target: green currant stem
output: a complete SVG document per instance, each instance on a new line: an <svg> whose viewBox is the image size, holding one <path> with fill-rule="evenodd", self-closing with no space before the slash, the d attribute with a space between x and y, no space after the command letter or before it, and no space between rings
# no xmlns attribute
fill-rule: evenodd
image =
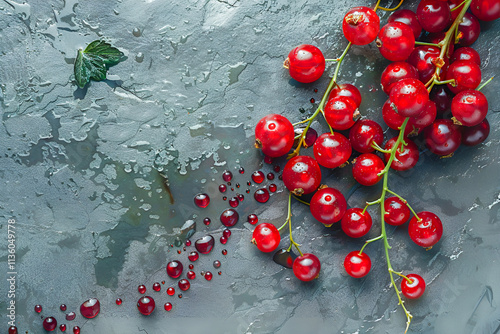
<svg viewBox="0 0 500 334"><path fill-rule="evenodd" d="M294 246L302 257L303 254L300 249L300 245L296 243L293 239L292 234L292 228L291 219L292 215L291 210L291 206L292 192L289 192L288 207L288 214L285 222L282 226L278 228L278 231L281 231L288 223L289 228L290 242L290 246L288 247L288 251L290 251L292 247L293 246Z"/></svg>
<svg viewBox="0 0 500 334"><path fill-rule="evenodd" d="M403 278L404 279L406 279L410 284L414 282L411 279L404 275L400 272L392 271L392 273L397 275Z"/></svg>
<svg viewBox="0 0 500 334"><path fill-rule="evenodd" d="M362 254L364 249L369 243L379 240L383 238L383 235L380 235L380 236L370 239L364 242L366 243L364 244L359 252L360 256Z"/></svg>
<svg viewBox="0 0 500 334"><path fill-rule="evenodd" d="M479 91L488 84L494 79L494 76L493 76L484 83L477 88L476 90Z"/></svg>
<svg viewBox="0 0 500 334"><path fill-rule="evenodd" d="M331 91L337 84L336 82L340 68L340 66L348 51L351 45L350 41L340 57L338 58L336 68L333 76L315 112L309 118L304 121L297 123L299 124L303 123L308 122L306 127L303 131L296 149L291 153L289 154L288 158L294 157L299 154L301 148L304 143L306 134L312 122L317 116L319 113L323 113L323 110L328 98Z"/></svg>
<svg viewBox="0 0 500 334"><path fill-rule="evenodd" d="M440 47L438 48L442 47L438 44L425 42L415 41L415 45L431 46Z"/></svg>
<svg viewBox="0 0 500 334"><path fill-rule="evenodd" d="M340 60L338 59L325 59L325 62L337 62Z"/></svg>
<svg viewBox="0 0 500 334"><path fill-rule="evenodd" d="M376 142L372 141L371 147L378 151L382 153L391 153L391 151L389 150L382 149Z"/></svg>
<svg viewBox="0 0 500 334"><path fill-rule="evenodd" d="M417 219L418 221L422 221L421 220L412 207L408 204L407 200L406 200L398 194L393 191L392 191L389 189L387 189L387 193L388 192L397 197L405 203L413 214Z"/></svg>
<svg viewBox="0 0 500 334"><path fill-rule="evenodd" d="M294 195L293 194L293 198L298 201L304 204L309 206L311 204L307 202L306 202Z"/></svg>
<svg viewBox="0 0 500 334"><path fill-rule="evenodd" d="M467 0L464 0L464 1L459 4L459 5L452 9L450 10L453 11L454 11L460 8L466 1Z"/></svg>
<svg viewBox="0 0 500 334"><path fill-rule="evenodd" d="M375 12L378 9L386 11L394 11L396 10L403 4L404 0L400 0L400 2L397 6L393 8L389 8L381 7L379 6L380 0L378 0L374 10Z"/></svg>

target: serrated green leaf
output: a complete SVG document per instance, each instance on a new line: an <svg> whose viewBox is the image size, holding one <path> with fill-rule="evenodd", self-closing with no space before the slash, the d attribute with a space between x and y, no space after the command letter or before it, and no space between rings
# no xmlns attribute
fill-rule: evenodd
<svg viewBox="0 0 500 334"><path fill-rule="evenodd" d="M90 43L82 52L81 48L78 52L74 67L74 72L77 84L80 88L84 88L87 83L91 80L98 81L104 80L106 77L106 73L109 67L115 65L121 61L124 54L110 44L101 40L97 40Z"/></svg>

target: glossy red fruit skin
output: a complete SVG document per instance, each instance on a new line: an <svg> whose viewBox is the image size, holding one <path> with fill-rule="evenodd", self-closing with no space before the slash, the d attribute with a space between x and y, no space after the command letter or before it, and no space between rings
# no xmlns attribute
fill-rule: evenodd
<svg viewBox="0 0 500 334"><path fill-rule="evenodd" d="M469 46L473 44L478 38L480 34L480 25L478 19L473 15L469 13L465 13L462 21L458 27L459 33L462 34L458 41L458 44L464 46Z"/></svg>
<svg viewBox="0 0 500 334"><path fill-rule="evenodd" d="M345 258L344 263L344 267L347 273L351 276L355 278L360 278L366 276L369 272L371 268L371 260L369 256L365 253L359 253L359 251L351 251Z"/></svg>
<svg viewBox="0 0 500 334"><path fill-rule="evenodd" d="M321 268L321 264L318 258L314 254L308 253L304 253L303 255L298 257L294 260L292 268L294 274L299 280L308 282L314 280L319 276Z"/></svg>
<svg viewBox="0 0 500 334"><path fill-rule="evenodd" d="M321 51L315 46L306 44L302 44L291 50L285 63L288 68L291 77L297 81L303 83L310 83L320 78L325 70L325 59Z"/></svg>
<svg viewBox="0 0 500 334"><path fill-rule="evenodd" d="M395 158L391 164L391 168L398 171L403 171L408 170L414 167L417 163L419 159L419 151L417 145L410 139L406 138L405 140L407 144L407 146L402 147L402 143L396 151ZM395 137L387 141L384 148L387 150L391 150L394 146L398 138L399 137ZM384 158L387 163L391 155L388 153L384 153Z"/></svg>
<svg viewBox="0 0 500 334"><path fill-rule="evenodd" d="M398 226L402 225L408 221L410 217L411 212L408 206L402 200L397 197L393 196L394 197L389 197L385 199L384 204L384 209L386 212L384 216L384 220L388 225Z"/></svg>
<svg viewBox="0 0 500 334"><path fill-rule="evenodd" d="M419 73L417 69L412 65L406 62L392 62L386 67L382 73L381 78L381 85L384 92L389 95L391 90L398 81L408 78L419 79Z"/></svg>
<svg viewBox="0 0 500 334"><path fill-rule="evenodd" d="M360 105L362 101L362 97L358 88L351 84L345 83L344 84L338 85L331 90L328 100L329 100L337 96L344 96L350 98L356 105L357 109Z"/></svg>
<svg viewBox="0 0 500 334"><path fill-rule="evenodd" d="M392 129L397 130L401 127L405 119L406 118L396 113L390 101L390 99L388 99L384 104L382 110L382 114L384 122ZM408 125L405 129L405 136L407 136L411 131L410 127Z"/></svg>
<svg viewBox="0 0 500 334"><path fill-rule="evenodd" d="M394 85L390 94L390 101L395 105L398 114L404 117L417 117L423 110L429 98L429 94L425 86L421 81L414 79L403 79Z"/></svg>
<svg viewBox="0 0 500 334"><path fill-rule="evenodd" d="M307 194L311 193L317 189L321 182L321 171L317 161L308 156L296 156L288 161L283 170L282 179L287 189L297 195Z"/></svg>
<svg viewBox="0 0 500 334"><path fill-rule="evenodd" d="M475 126L471 127L462 127L462 144L469 146L474 146L479 144L485 141L489 134L490 130L490 126L488 120L485 118L482 122Z"/></svg>
<svg viewBox="0 0 500 334"><path fill-rule="evenodd" d="M97 316L100 312L100 303L98 299L96 298L90 298L81 304L80 308L80 312L82 316L88 319L91 319Z"/></svg>
<svg viewBox="0 0 500 334"><path fill-rule="evenodd" d="M481 81L481 71L478 65L474 62L465 60L460 60L462 61L457 61L451 64L446 75L446 80L455 79L456 86L454 88L451 84L447 84L447 87L455 94L468 89L476 89L479 85Z"/></svg>
<svg viewBox="0 0 500 334"><path fill-rule="evenodd" d="M294 128L290 121L285 117L278 114L270 114L261 119L257 124L255 130L256 146L262 149L263 154L271 158L283 156L289 152L293 145L294 139Z"/></svg>
<svg viewBox="0 0 500 334"><path fill-rule="evenodd" d="M421 297L425 291L426 285L425 281L420 275L414 274L409 274L405 276L413 281L409 284L408 280L403 278L401 282L401 290L403 294L407 298L412 299L416 299Z"/></svg>
<svg viewBox="0 0 500 334"><path fill-rule="evenodd" d="M402 61L406 60L415 48L415 38L413 34L413 30L406 24L399 22L390 22L383 26L378 35L377 41L376 43L379 50L383 57L391 61Z"/></svg>
<svg viewBox="0 0 500 334"><path fill-rule="evenodd" d="M413 130L417 130L417 132L430 125L435 121L437 114L436 102L429 100L424 108L424 111L417 117L410 117L407 127L413 128Z"/></svg>
<svg viewBox="0 0 500 334"><path fill-rule="evenodd" d="M482 122L486 117L488 110L488 101L482 92L475 90L466 90L457 94L452 100L451 111L456 120L465 126L474 126Z"/></svg>
<svg viewBox="0 0 500 334"><path fill-rule="evenodd" d="M426 211L424 211L417 214L421 221L418 221L416 217L414 217L410 220L408 228L409 235L412 241L418 245L422 247L428 248L434 246L441 238L443 233L443 229L441 220L433 213Z"/></svg>
<svg viewBox="0 0 500 334"><path fill-rule="evenodd" d="M479 53L474 49L470 47L463 47L456 49L453 53L451 58L450 59L450 63L461 60L467 60L475 62L478 66L481 66L481 61Z"/></svg>
<svg viewBox="0 0 500 334"><path fill-rule="evenodd" d="M447 3L441 1L433 0L421 0L417 8L416 13L418 20L420 24L423 29L429 32L439 32L445 29L449 23L451 18L451 12L449 7Z"/></svg>
<svg viewBox="0 0 500 334"><path fill-rule="evenodd" d="M380 148L383 143L384 136L382 128L378 123L372 120L366 119L359 119L350 130L349 135L349 140L352 146L352 148L361 153L369 153L373 151L372 143L376 143Z"/></svg>
<svg viewBox="0 0 500 334"><path fill-rule="evenodd" d="M422 29L418 21L416 14L412 11L408 9L400 9L392 13L388 19L388 22L400 22L405 24L409 26L412 30L415 39L418 39L421 33Z"/></svg>
<svg viewBox="0 0 500 334"><path fill-rule="evenodd" d="M174 261L171 261L167 264L166 271L168 275L169 276L173 278L179 278L183 271L183 266L181 262L176 260L172 260Z"/></svg>
<svg viewBox="0 0 500 334"><path fill-rule="evenodd" d="M262 223L257 225L253 232L252 239L252 243L254 243L260 251L265 252L271 252L277 249L281 240L280 234L277 228L273 224L267 223Z"/></svg>
<svg viewBox="0 0 500 334"><path fill-rule="evenodd" d="M430 93L430 100L431 100L436 103L435 104L436 108L436 113L441 114L450 109L453 95L446 87L445 85L435 85L432 89Z"/></svg>
<svg viewBox="0 0 500 334"><path fill-rule="evenodd" d="M341 220L345 213L347 208L347 204L345 198L339 190L327 187L319 190L314 194L310 202L310 211L314 218L328 227Z"/></svg>
<svg viewBox="0 0 500 334"><path fill-rule="evenodd" d="M138 309L140 313L146 316L150 315L154 310L155 308L155 302L153 298L149 296L143 296L138 300L137 305Z"/></svg>
<svg viewBox="0 0 500 334"><path fill-rule="evenodd" d="M500 2L496 1L488 0L472 0L470 7L472 12L479 20L486 21L492 21L500 18Z"/></svg>
<svg viewBox="0 0 500 334"><path fill-rule="evenodd" d="M46 317L43 322L42 324L43 328L47 331L52 331L56 330L57 326L57 320L53 317Z"/></svg>
<svg viewBox="0 0 500 334"><path fill-rule="evenodd" d="M370 186L374 185L380 181L383 177L378 175L384 168L385 166L382 160L376 155L372 153L367 153L359 156L353 166L352 170L354 179L361 184L366 186Z"/></svg>
<svg viewBox="0 0 500 334"><path fill-rule="evenodd" d="M325 133L319 136L313 147L314 156L319 165L328 168L335 168L341 166L351 157L352 149L350 141L340 133L335 132L333 133Z"/></svg>
<svg viewBox="0 0 500 334"><path fill-rule="evenodd" d="M438 58L440 53L440 49L436 47L432 46L417 46L410 55L407 60L408 63L412 65L418 70L419 74L419 80L426 84L430 80L435 71L434 61Z"/></svg>
<svg viewBox="0 0 500 334"><path fill-rule="evenodd" d="M375 40L380 29L380 20L377 14L371 9L367 7L362 6L358 7L354 7L347 12L343 20L342 25L343 33L347 40L356 45L365 45L370 43Z"/></svg>
<svg viewBox="0 0 500 334"><path fill-rule="evenodd" d="M343 96L336 96L328 101L326 105L324 110L325 118L328 124L335 130L339 131L348 129L354 125L358 111L355 102L351 99L347 97Z"/></svg>
<svg viewBox="0 0 500 334"><path fill-rule="evenodd" d="M438 119L430 126L424 129L424 142L431 152L437 155L444 156L448 155L457 150L461 142L461 133L457 125L454 124L452 120L444 119Z"/></svg>
<svg viewBox="0 0 500 334"><path fill-rule="evenodd" d="M349 208L346 212L342 218L341 223L341 227L345 234L353 238L357 238L365 236L369 231L372 225L372 219L370 214L366 210L363 214L363 209L359 208Z"/></svg>

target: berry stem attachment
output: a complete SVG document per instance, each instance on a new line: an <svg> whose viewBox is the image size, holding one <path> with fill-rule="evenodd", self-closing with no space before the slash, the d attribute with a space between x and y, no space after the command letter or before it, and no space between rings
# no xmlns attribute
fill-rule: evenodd
<svg viewBox="0 0 500 334"><path fill-rule="evenodd" d="M382 153L387 153L387 154L391 153L391 150L386 150L382 148L374 141L372 141L371 147L378 151Z"/></svg>
<svg viewBox="0 0 500 334"><path fill-rule="evenodd" d="M298 201L306 205L310 206L310 203L307 202L294 195L293 194L293 198Z"/></svg>
<svg viewBox="0 0 500 334"><path fill-rule="evenodd" d="M442 46L439 44L425 42L415 41L415 45L430 46L432 46L440 48Z"/></svg>
<svg viewBox="0 0 500 334"><path fill-rule="evenodd" d="M494 76L492 76L492 77L478 87L476 90L479 91L488 84L494 79Z"/></svg>
<svg viewBox="0 0 500 334"><path fill-rule="evenodd" d="M289 192L288 207L288 214L286 220L284 224L278 228L278 231L281 231L288 223L289 228L290 244L287 251L291 251L292 246L294 246L302 257L303 254L300 249L300 245L293 240L291 219L292 215L291 210L291 206L292 192Z"/></svg>
<svg viewBox="0 0 500 334"><path fill-rule="evenodd" d="M374 11L376 11L378 9L385 11L394 11L396 10L403 4L404 0L400 0L400 2L397 6L393 8L389 8L381 7L379 6L380 0L379 0L376 5Z"/></svg>

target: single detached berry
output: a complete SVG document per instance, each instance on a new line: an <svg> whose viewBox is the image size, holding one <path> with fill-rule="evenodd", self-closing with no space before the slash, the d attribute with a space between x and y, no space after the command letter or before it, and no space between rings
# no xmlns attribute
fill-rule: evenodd
<svg viewBox="0 0 500 334"><path fill-rule="evenodd" d="M100 310L100 303L98 299L94 298L91 298L81 304L80 308L80 312L83 317L90 319L95 317L99 314Z"/></svg>
<svg viewBox="0 0 500 334"><path fill-rule="evenodd" d="M341 227L344 232L350 237L354 238L358 238L364 236L368 233L371 228L372 224L372 220L371 216L367 211L363 212L363 209L359 208L349 208L346 212L342 218L341 223Z"/></svg>
<svg viewBox="0 0 500 334"><path fill-rule="evenodd" d="M263 252L271 252L277 249L281 240L280 234L277 228L273 224L267 223L262 223L257 225L253 232L252 239L252 243L256 245L259 250Z"/></svg>
<svg viewBox="0 0 500 334"><path fill-rule="evenodd" d="M384 136L382 128L378 123L372 120L366 119L359 119L350 130L349 135L349 141L351 144L353 149L361 153L371 153L374 149L373 145L375 144L380 147L382 146Z"/></svg>
<svg viewBox="0 0 500 334"><path fill-rule="evenodd" d="M43 328L47 331L52 331L56 330L57 326L57 320L53 317L46 317L43 322Z"/></svg>
<svg viewBox="0 0 500 334"><path fill-rule="evenodd" d="M327 227L329 227L336 222L340 221L346 212L347 205L344 195L336 189L327 187L319 190L314 194L310 202L310 210L314 218L325 225Z"/></svg>
<svg viewBox="0 0 500 334"><path fill-rule="evenodd" d="M399 198L395 196L385 199L384 204L384 208L386 212L384 215L384 221L390 225L397 226L401 225L405 223L409 220L411 213L409 207Z"/></svg>
<svg viewBox="0 0 500 334"><path fill-rule="evenodd" d="M355 7L349 10L345 16L342 23L343 34L350 43L357 45L365 45L370 43L375 40L380 29L380 20L377 14L371 9L367 7L362 6L358 7Z"/></svg>
<svg viewBox="0 0 500 334"><path fill-rule="evenodd" d="M358 251L351 251L345 258L344 263L344 267L347 273L351 276L355 278L360 278L366 276L369 272L371 268L371 260L369 256L365 253L361 253Z"/></svg>
<svg viewBox="0 0 500 334"><path fill-rule="evenodd" d="M198 252L202 254L209 254L212 250L215 243L215 238L211 235L207 235L195 241L195 247Z"/></svg>
<svg viewBox="0 0 500 334"><path fill-rule="evenodd" d="M311 193L319 187L321 180L321 171L317 161L308 156L296 156L289 160L285 166L282 175L283 181L288 190L298 196Z"/></svg>
<svg viewBox="0 0 500 334"><path fill-rule="evenodd" d="M299 280L304 281L311 281L315 279L319 276L321 268L321 264L318 258L313 254L309 253L305 253L297 258L293 261L293 273Z"/></svg>
<svg viewBox="0 0 500 334"><path fill-rule="evenodd" d="M284 67L288 69L291 77L297 81L303 83L310 83L320 78L325 70L325 59L321 51L315 46L306 44L302 44L292 49L284 63Z"/></svg>
<svg viewBox="0 0 500 334"><path fill-rule="evenodd" d="M382 175L378 175L385 167L383 161L376 155L371 153L367 153L359 156L353 166L352 171L354 179L361 184L367 186L371 186L376 184L382 179Z"/></svg>
<svg viewBox="0 0 500 334"><path fill-rule="evenodd" d="M181 262L177 260L173 260L168 263L166 267L166 271L168 275L169 276L173 278L179 278L183 271L183 266Z"/></svg>
<svg viewBox="0 0 500 334"><path fill-rule="evenodd" d="M209 205L210 201L210 197L206 194L202 193L198 193L194 198L194 202L197 206L201 208L205 208Z"/></svg>
<svg viewBox="0 0 500 334"><path fill-rule="evenodd" d="M334 131L334 133L323 133L316 141L313 148L314 156L317 162L322 166L328 168L335 168L340 166L347 162L352 153L351 142L343 135Z"/></svg>
<svg viewBox="0 0 500 334"><path fill-rule="evenodd" d="M409 279L403 278L401 282L401 290L404 296L410 299L416 299L421 297L425 291L426 285L425 281L420 275L414 274L409 274L405 276Z"/></svg>
<svg viewBox="0 0 500 334"><path fill-rule="evenodd" d="M255 131L256 142L255 145L257 148L261 148L264 155L271 158L283 156L289 152L293 145L295 135L293 126L287 118L278 114L270 114L261 119L256 126Z"/></svg>
<svg viewBox="0 0 500 334"><path fill-rule="evenodd" d="M149 296L143 296L138 300L137 305L138 309L140 313L146 316L150 315L154 310L155 308L155 302L153 298Z"/></svg>
<svg viewBox="0 0 500 334"><path fill-rule="evenodd" d="M408 227L408 231L411 239L413 241L418 245L427 248L434 246L441 238L443 233L443 229L441 220L435 214L430 212L425 211L417 214L420 219L419 221L416 216L411 219Z"/></svg>
<svg viewBox="0 0 500 334"><path fill-rule="evenodd" d="M221 223L225 226L228 227L234 226L237 223L239 219L239 215L237 211L233 209L227 209L222 212L220 218Z"/></svg>

